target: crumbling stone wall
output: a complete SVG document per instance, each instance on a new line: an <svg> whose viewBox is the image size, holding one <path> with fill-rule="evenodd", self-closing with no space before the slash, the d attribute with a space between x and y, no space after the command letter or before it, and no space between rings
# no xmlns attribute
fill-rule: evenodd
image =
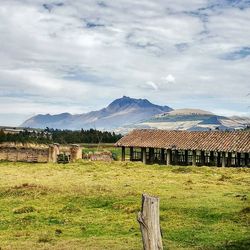
<svg viewBox="0 0 250 250"><path fill-rule="evenodd" d="M70 158L71 162L74 162L79 159L82 159L82 151L81 147L78 146L80 145L73 144L72 146L71 144L70 151Z"/></svg>
<svg viewBox="0 0 250 250"><path fill-rule="evenodd" d="M49 154L48 149L29 148L9 147L0 147L0 160L12 161L14 162L18 161L25 162L39 162L43 163L44 162L48 162L48 156Z"/></svg>
<svg viewBox="0 0 250 250"><path fill-rule="evenodd" d="M93 161L105 161L109 162L113 160L112 155L112 153L110 152L99 152L92 154L88 154L84 156L85 158L90 160Z"/></svg>
<svg viewBox="0 0 250 250"><path fill-rule="evenodd" d="M52 144L54 145L49 145L49 147L48 152L49 150L48 158L48 162L55 163L57 162L57 155L60 153L59 144Z"/></svg>
<svg viewBox="0 0 250 250"><path fill-rule="evenodd" d="M57 156L61 153L65 153L69 155L70 155L71 162L74 162L79 159L82 159L82 148L75 144L70 146L62 146L61 148L59 144L54 144L47 146L41 145L39 149L39 145L22 145L16 144L16 145L12 143L13 144L6 145L8 144L0 144L0 160L10 161L17 162L15 161L28 162L37 162L44 163L48 162L55 163L57 162Z"/></svg>

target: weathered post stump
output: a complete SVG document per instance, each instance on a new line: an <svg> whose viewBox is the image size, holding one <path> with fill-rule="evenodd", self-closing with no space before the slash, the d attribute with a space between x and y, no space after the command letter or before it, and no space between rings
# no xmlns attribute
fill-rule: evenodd
<svg viewBox="0 0 250 250"><path fill-rule="evenodd" d="M163 250L162 240L160 227L159 208L159 198L150 196L143 194L142 197L142 206L141 210L138 214L138 218L137 219L140 225L140 228L142 235L143 246L144 250Z"/></svg>

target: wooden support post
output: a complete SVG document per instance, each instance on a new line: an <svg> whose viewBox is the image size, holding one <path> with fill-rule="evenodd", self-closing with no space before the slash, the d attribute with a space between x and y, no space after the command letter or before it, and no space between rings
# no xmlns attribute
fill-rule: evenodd
<svg viewBox="0 0 250 250"><path fill-rule="evenodd" d="M214 151L210 151L210 160L209 161L211 166L214 166L215 164Z"/></svg>
<svg viewBox="0 0 250 250"><path fill-rule="evenodd" d="M165 149L161 149L161 163L164 163L165 158L164 160L165 156Z"/></svg>
<svg viewBox="0 0 250 250"><path fill-rule="evenodd" d="M226 153L224 152L222 152L222 167L226 167Z"/></svg>
<svg viewBox="0 0 250 250"><path fill-rule="evenodd" d="M149 161L152 165L154 162L154 148L149 148Z"/></svg>
<svg viewBox="0 0 250 250"><path fill-rule="evenodd" d="M185 150L185 164L188 165L189 164L188 159L188 150Z"/></svg>
<svg viewBox="0 0 250 250"><path fill-rule="evenodd" d="M178 165L178 150L175 150L174 153L174 165Z"/></svg>
<svg viewBox="0 0 250 250"><path fill-rule="evenodd" d="M248 165L249 159L249 153L245 153L245 167L248 167L249 163Z"/></svg>
<svg viewBox="0 0 250 250"><path fill-rule="evenodd" d="M122 150L122 159L120 160L125 161L125 147L123 145Z"/></svg>
<svg viewBox="0 0 250 250"><path fill-rule="evenodd" d="M231 167L232 163L232 153L230 152L228 152L228 167Z"/></svg>
<svg viewBox="0 0 250 250"><path fill-rule="evenodd" d="M201 166L205 166L205 151L201 151Z"/></svg>
<svg viewBox="0 0 250 250"><path fill-rule="evenodd" d="M196 150L193 150L192 153L192 165L195 166L196 166Z"/></svg>
<svg viewBox="0 0 250 250"><path fill-rule="evenodd" d="M133 147L130 147L130 161L133 161L134 160L134 156L133 158L134 154L134 150Z"/></svg>
<svg viewBox="0 0 250 250"><path fill-rule="evenodd" d="M146 163L146 148L143 148L141 149L142 153L142 161L145 165Z"/></svg>
<svg viewBox="0 0 250 250"><path fill-rule="evenodd" d="M241 153L237 153L237 166L240 167L241 167Z"/></svg>
<svg viewBox="0 0 250 250"><path fill-rule="evenodd" d="M138 214L138 218L137 219L140 225L141 233L142 233L143 249L146 250L163 250L163 246L162 241L160 226L159 205L159 198L155 197L152 197L145 194L143 194L142 197L142 205L141 210Z"/></svg>
<svg viewBox="0 0 250 250"><path fill-rule="evenodd" d="M154 156L155 150L156 149L152 148L152 157L151 162L154 163L155 159L155 154Z"/></svg>
<svg viewBox="0 0 250 250"><path fill-rule="evenodd" d="M167 165L171 165L171 161L172 153L171 149L167 149L167 163L166 161Z"/></svg>
<svg viewBox="0 0 250 250"><path fill-rule="evenodd" d="M221 156L220 152L217 152L217 167L220 167L220 162Z"/></svg>
<svg viewBox="0 0 250 250"><path fill-rule="evenodd" d="M152 162L152 148L149 148L149 164L153 163Z"/></svg>

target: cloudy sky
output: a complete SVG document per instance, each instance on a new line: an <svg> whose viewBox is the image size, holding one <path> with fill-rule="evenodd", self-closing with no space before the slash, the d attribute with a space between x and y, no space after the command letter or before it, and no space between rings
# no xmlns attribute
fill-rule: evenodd
<svg viewBox="0 0 250 250"><path fill-rule="evenodd" d="M174 108L200 108L224 115L250 115L250 0L100 0L60 0L56 1L44 0L0 0L0 125L18 125L27 118L37 113L52 114L64 112L81 113L107 106L112 100L125 95L137 98L146 98L157 104L169 105Z"/></svg>

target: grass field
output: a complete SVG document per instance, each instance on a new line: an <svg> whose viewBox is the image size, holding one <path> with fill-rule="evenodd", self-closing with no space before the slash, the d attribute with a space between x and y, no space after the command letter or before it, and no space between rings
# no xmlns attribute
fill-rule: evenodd
<svg viewBox="0 0 250 250"><path fill-rule="evenodd" d="M136 217L137 213L140 209L142 192L160 196L160 216L163 235L164 249L250 249L250 235L249 231L250 209L249 199L250 175L250 169L231 169L199 167L171 167L154 165L146 166L140 163L118 162L109 163L84 161L78 163L63 165L52 164L0 163L0 249L105 249L142 249L141 237Z"/></svg>

